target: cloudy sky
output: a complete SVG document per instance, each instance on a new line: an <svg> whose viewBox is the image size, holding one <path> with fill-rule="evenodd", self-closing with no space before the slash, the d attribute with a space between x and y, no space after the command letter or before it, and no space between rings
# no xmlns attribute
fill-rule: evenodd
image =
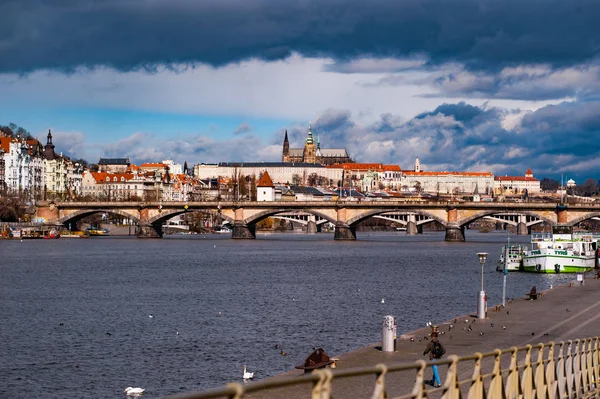
<svg viewBox="0 0 600 399"><path fill-rule="evenodd" d="M0 124L17 123L42 140L51 128L58 151L96 163L100 157L129 157L136 163L172 158L177 162L280 161L284 130L288 131L292 147L302 146L310 120L323 148L345 147L357 162L383 162L410 169L418 156L425 170L490 171L498 175L522 175L530 167L536 177L600 178L600 31L597 27L600 1L539 0L209 0L3 0L0 9Z"/></svg>

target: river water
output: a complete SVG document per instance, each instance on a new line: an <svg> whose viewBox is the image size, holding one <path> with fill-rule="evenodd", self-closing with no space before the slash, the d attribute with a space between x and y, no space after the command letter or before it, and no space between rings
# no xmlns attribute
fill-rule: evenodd
<svg viewBox="0 0 600 399"><path fill-rule="evenodd" d="M240 381L244 363L257 379L288 371L304 361L314 347L322 347L331 357L380 341L383 315L397 316L398 335L466 313L474 313L481 284L481 269L476 252L490 252L483 277L491 306L502 301L502 274L495 271L502 245L506 242L507 232L481 233L468 229L465 243L445 243L443 231L408 237L404 232L359 233L357 242L335 242L332 234L259 234L256 240L232 240L226 235L179 236L160 240L146 240L129 237L95 237L90 239L30 240L0 240L0 398L121 398L125 386L144 387L146 398L218 387L230 381ZM507 276L507 297L521 297L534 285L540 290L572 281L574 276L512 273ZM528 236L511 236L511 242L528 243Z"/></svg>

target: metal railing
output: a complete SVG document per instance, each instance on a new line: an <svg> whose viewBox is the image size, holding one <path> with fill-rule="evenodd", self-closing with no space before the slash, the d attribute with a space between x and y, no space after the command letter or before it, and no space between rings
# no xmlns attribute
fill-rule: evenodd
<svg viewBox="0 0 600 399"><path fill-rule="evenodd" d="M474 399L495 398L600 398L600 361L599 336L574 341L541 343L483 353L478 352L468 356L451 355L434 363L420 360L413 363L379 364L374 366L348 369L320 369L301 376L274 378L247 384L231 383L225 387L202 392L171 396L170 399L202 399L221 398L240 399L256 393L256 397L269 398L268 391L277 388L296 389L294 397L299 397L296 390L304 388L305 392L301 397L316 399L329 399L335 396L334 384L355 377L374 376L374 383L366 396L352 396L374 399L394 398L398 399L438 397L445 398L459 398L466 397ZM446 378L440 388L426 387L425 372L433 364L447 366ZM393 392L386 388L386 375L403 372L405 392ZM363 384L364 379L356 383L357 389Z"/></svg>

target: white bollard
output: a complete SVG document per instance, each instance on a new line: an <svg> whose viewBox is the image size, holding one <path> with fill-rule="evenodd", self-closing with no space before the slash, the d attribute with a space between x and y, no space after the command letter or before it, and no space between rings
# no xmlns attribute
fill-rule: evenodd
<svg viewBox="0 0 600 399"><path fill-rule="evenodd" d="M485 319L486 317L486 296L485 291L479 291L478 299L477 314L478 319Z"/></svg>
<svg viewBox="0 0 600 399"><path fill-rule="evenodd" d="M383 320L382 343L382 351L387 352L394 352L395 350L396 327L395 323L395 319L392 315L384 316Z"/></svg>

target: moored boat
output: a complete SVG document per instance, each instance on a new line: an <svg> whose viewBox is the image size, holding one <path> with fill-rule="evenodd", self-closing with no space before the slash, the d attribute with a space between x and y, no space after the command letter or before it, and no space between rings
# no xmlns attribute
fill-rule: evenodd
<svg viewBox="0 0 600 399"><path fill-rule="evenodd" d="M504 245L498 262L497 271L502 271L505 269L509 271L518 271L523 269L523 256L526 249L523 245L513 245L507 244Z"/></svg>
<svg viewBox="0 0 600 399"><path fill-rule="evenodd" d="M531 249L524 252L523 259L523 267L524 271L540 273L571 273L584 272L593 270L597 262L597 243L600 236L585 232L573 232L571 226L560 226L553 226L552 234L544 233L536 233L532 234L531 243Z"/></svg>

